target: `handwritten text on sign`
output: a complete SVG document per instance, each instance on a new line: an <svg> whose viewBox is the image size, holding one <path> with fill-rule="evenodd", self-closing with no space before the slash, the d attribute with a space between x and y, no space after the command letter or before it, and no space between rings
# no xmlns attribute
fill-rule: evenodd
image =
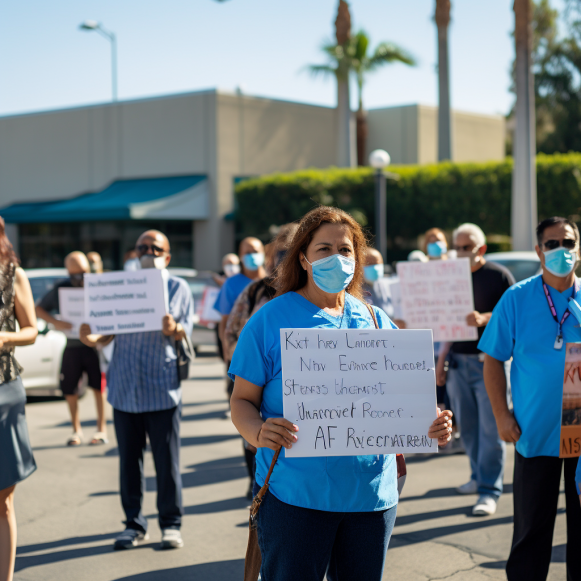
<svg viewBox="0 0 581 581"><path fill-rule="evenodd" d="M85 307L85 321L90 324L92 332L102 334L119 334L162 330L162 318L168 312L167 281L168 274L166 270L144 269L137 271L123 271L100 274L85 274L84 279Z"/></svg>
<svg viewBox="0 0 581 581"><path fill-rule="evenodd" d="M63 332L68 338L79 339L79 328L85 319L84 304L84 292L82 288L61 288L58 289L59 295L59 306L60 318L64 321L72 324L72 328Z"/></svg>
<svg viewBox="0 0 581 581"><path fill-rule="evenodd" d="M432 333L428 330L324 329L281 329L281 343L284 417L299 426L298 440L290 450L285 450L286 457L370 455L397 453L437 452L437 444L426 435L436 413L435 380Z"/></svg>
<svg viewBox="0 0 581 581"><path fill-rule="evenodd" d="M455 260L423 262L401 262L397 264L397 270L400 280L402 300L402 313L408 329L432 329L435 341L463 341L476 340L478 337L476 328L466 325L466 316L474 310L470 264L469 259L462 258Z"/></svg>

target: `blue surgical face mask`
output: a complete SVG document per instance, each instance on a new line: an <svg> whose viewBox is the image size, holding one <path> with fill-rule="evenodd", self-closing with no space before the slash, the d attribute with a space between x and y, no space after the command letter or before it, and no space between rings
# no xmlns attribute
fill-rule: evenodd
<svg viewBox="0 0 581 581"><path fill-rule="evenodd" d="M545 267L548 272L558 277L564 278L574 270L576 265L576 255L569 250L563 247L558 247L556 249L544 252L545 260Z"/></svg>
<svg viewBox="0 0 581 581"><path fill-rule="evenodd" d="M243 263L245 268L250 271L255 271L259 269L264 263L265 257L264 253L255 252L257 253L254 253L247 254L242 257Z"/></svg>
<svg viewBox="0 0 581 581"><path fill-rule="evenodd" d="M312 266L313 280L318 287L325 292L331 294L335 294L344 290L349 284L353 278L355 267L355 261L338 254L314 261L312 264L305 258L306 261Z"/></svg>
<svg viewBox="0 0 581 581"><path fill-rule="evenodd" d="M432 242L427 245L427 250L428 256L435 258L441 257L442 255L447 253L447 244L441 241Z"/></svg>
<svg viewBox="0 0 581 581"><path fill-rule="evenodd" d="M376 281L384 276L384 268L383 264L377 264L373 265L369 265L364 267L364 277L366 281L371 283Z"/></svg>

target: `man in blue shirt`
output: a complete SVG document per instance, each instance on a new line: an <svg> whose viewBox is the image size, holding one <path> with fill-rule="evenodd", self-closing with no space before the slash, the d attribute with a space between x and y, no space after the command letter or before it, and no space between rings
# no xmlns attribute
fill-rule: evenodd
<svg viewBox="0 0 581 581"><path fill-rule="evenodd" d="M213 308L218 311L222 316L219 326L219 337L224 345L224 334L229 315L237 299L244 289L252 282L265 278L266 272L264 266L265 258L264 247L262 243L259 239L252 237L247 237L241 241L239 248L239 255L242 266L242 272L227 279L222 286ZM227 389L229 398L232 393L234 384L229 378L227 381ZM225 360L227 369L230 364L230 360Z"/></svg>
<svg viewBox="0 0 581 581"><path fill-rule="evenodd" d="M115 539L114 550L133 548L147 537L147 521L142 512L143 486L143 457L148 435L156 469L159 521L162 532L161 549L179 548L183 546L180 532L182 512L181 475L179 466L181 394L177 365L176 342L191 334L193 325L193 304L191 292L186 282L178 277L169 276L168 285L169 311L162 319L162 331L156 331L105 336L92 333L88 324L80 328L81 339L86 345L107 344L115 338L114 349L107 376L108 400L114 409L114 421L119 450L121 499L126 518L126 529ZM171 261L170 246L165 234L151 229L141 235L137 242L136 249L141 268L166 268Z"/></svg>
<svg viewBox="0 0 581 581"><path fill-rule="evenodd" d="M569 310L569 299L576 296L579 301L579 281L575 276L575 267L579 258L579 232L577 226L566 218L552 217L538 224L536 250L541 262L542 274L520 282L506 292L495 309L478 346L485 354L484 377L500 436L505 442L516 443L513 492L514 514L514 529L512 546L506 569L508 581L540 581L546 579L551 559L552 539L560 488L561 473L564 468L567 521L567 580L581 580L581 510L575 484L575 472L577 461L576 457L559 458L565 363L567 344L581 341L579 323ZM504 364L512 356L511 389L514 410L509 411Z"/></svg>

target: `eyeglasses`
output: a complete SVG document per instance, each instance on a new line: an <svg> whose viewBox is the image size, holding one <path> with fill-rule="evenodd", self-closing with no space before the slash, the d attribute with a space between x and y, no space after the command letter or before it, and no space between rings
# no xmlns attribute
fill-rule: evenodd
<svg viewBox="0 0 581 581"><path fill-rule="evenodd" d="M574 239L570 239L556 240L552 239L544 242L543 245L547 250L553 250L562 246L567 249L572 250L577 246L577 241Z"/></svg>
<svg viewBox="0 0 581 581"><path fill-rule="evenodd" d="M460 246L456 245L455 244L454 249L459 252L465 252L472 251L475 247L474 243L469 245Z"/></svg>
<svg viewBox="0 0 581 581"><path fill-rule="evenodd" d="M165 253L164 249L156 245L141 244L136 247L137 252L141 254L145 254L151 249L152 253L157 256L161 255Z"/></svg>

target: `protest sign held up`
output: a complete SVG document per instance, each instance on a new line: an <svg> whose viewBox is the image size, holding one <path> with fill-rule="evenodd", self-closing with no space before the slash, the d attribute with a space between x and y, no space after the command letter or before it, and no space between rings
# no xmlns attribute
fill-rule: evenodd
<svg viewBox="0 0 581 581"><path fill-rule="evenodd" d="M59 296L60 315L62 320L72 324L72 328L68 330L63 331L68 338L75 339L79 339L79 328L85 320L84 297L84 290L81 288L58 288Z"/></svg>
<svg viewBox="0 0 581 581"><path fill-rule="evenodd" d="M123 271L100 274L85 274L84 281L85 309L85 322L89 323L93 332L103 334L119 334L162 330L162 318L168 311L167 282L167 270L144 269L139 271Z"/></svg>
<svg viewBox="0 0 581 581"><path fill-rule="evenodd" d="M478 338L477 328L466 325L466 316L474 310L474 304L470 263L468 259L462 258L455 260L423 262L401 262L397 264L397 271L400 279L402 302L402 313L408 329L429 329L433 331L435 341L472 341Z"/></svg>
<svg viewBox="0 0 581 581"><path fill-rule="evenodd" d="M284 417L299 426L298 441L290 450L285 450L286 457L371 455L397 453L437 452L437 445L427 435L428 427L435 417L436 406L434 361L432 335L430 330L347 329L341 330L319 329L281 329L281 338Z"/></svg>

